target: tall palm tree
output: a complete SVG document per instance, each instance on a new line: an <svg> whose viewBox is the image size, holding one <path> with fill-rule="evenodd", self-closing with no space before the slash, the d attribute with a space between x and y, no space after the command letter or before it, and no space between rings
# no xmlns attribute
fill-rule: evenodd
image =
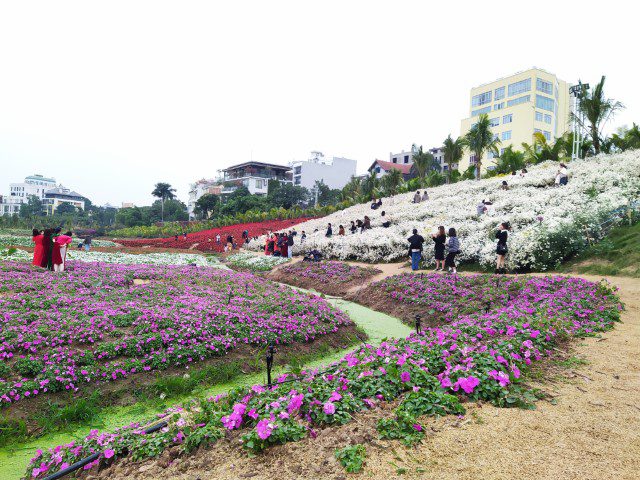
<svg viewBox="0 0 640 480"><path fill-rule="evenodd" d="M175 196L176 189L172 187L169 183L164 183L160 182L156 184L154 189L151 194L156 197L161 199L161 217L162 223L164 220L164 202L168 199L173 199Z"/></svg>
<svg viewBox="0 0 640 480"><path fill-rule="evenodd" d="M398 189L404 180L402 173L398 168L392 168L382 177L381 182L383 187L385 191L388 195L395 195L398 191Z"/></svg>
<svg viewBox="0 0 640 480"><path fill-rule="evenodd" d="M464 138L458 137L454 140L449 133L447 138L445 139L443 144L444 158L445 163L448 165L447 176L447 182L450 182L452 166L455 164L458 164L462 157L464 152Z"/></svg>
<svg viewBox="0 0 640 480"><path fill-rule="evenodd" d="M379 185L379 180L375 171L371 171L369 175L364 178L361 183L361 187L360 191L361 195L365 197L367 201L371 199L375 194L376 190Z"/></svg>
<svg viewBox="0 0 640 480"><path fill-rule="evenodd" d="M513 145L508 145L504 150L496 161L496 168L493 172L497 174L507 174L524 168L526 163L524 153L513 149Z"/></svg>
<svg viewBox="0 0 640 480"><path fill-rule="evenodd" d="M601 150L601 130L605 123L618 111L625 107L622 103L613 99L606 98L604 92L604 85L606 77L603 75L599 83L592 89L583 88L578 94L578 106L579 114L572 113L572 119L577 122L580 126L589 132L596 156ZM583 123L582 115L587 120Z"/></svg>
<svg viewBox="0 0 640 480"><path fill-rule="evenodd" d="M498 154L498 146L501 142L492 132L489 118L487 114L481 114L478 119L477 123L471 127L464 138L465 144L474 155L476 159L476 180L480 180L482 162L482 158L486 152L492 152L496 157Z"/></svg>
<svg viewBox="0 0 640 480"><path fill-rule="evenodd" d="M434 167L435 159L433 155L429 152L424 152L422 146L418 147L414 144L412 147L413 156L413 168L415 169L417 176L420 180L420 185L423 186L425 177L428 171Z"/></svg>
<svg viewBox="0 0 640 480"><path fill-rule="evenodd" d="M535 164L547 160L559 161L562 156L566 155L566 144L563 138L559 138L552 144L548 143L546 139L542 133L537 132L533 134L533 141L531 145L523 142L522 145L524 150L526 162Z"/></svg>

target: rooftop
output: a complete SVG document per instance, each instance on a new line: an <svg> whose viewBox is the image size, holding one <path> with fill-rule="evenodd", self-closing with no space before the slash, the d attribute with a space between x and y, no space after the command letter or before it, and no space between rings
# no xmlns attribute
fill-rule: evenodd
<svg viewBox="0 0 640 480"><path fill-rule="evenodd" d="M369 168L370 171L377 163L381 167L386 171L394 168L400 171L404 175L409 175L413 164L397 164L392 162L380 160L376 159L373 163Z"/></svg>
<svg viewBox="0 0 640 480"><path fill-rule="evenodd" d="M231 166L221 171L225 172L235 170L241 168L251 167L264 168L269 168L286 171L290 171L291 169L290 167L283 165L266 163L260 162L251 161Z"/></svg>
<svg viewBox="0 0 640 480"><path fill-rule="evenodd" d="M80 198L84 198L84 196L76 192L64 187L61 184L60 186L50 189L46 190L45 195L58 195L71 196Z"/></svg>

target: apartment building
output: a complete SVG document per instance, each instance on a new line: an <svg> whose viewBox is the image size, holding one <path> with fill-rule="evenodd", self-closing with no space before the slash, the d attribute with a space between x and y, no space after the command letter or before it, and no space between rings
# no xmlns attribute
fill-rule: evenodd
<svg viewBox="0 0 640 480"><path fill-rule="evenodd" d="M277 180L283 183L292 183L292 168L282 165L251 161L229 167L223 170L225 185L221 194L227 194L231 193L241 185L247 187L251 194L266 195L268 192L268 184L269 180Z"/></svg>
<svg viewBox="0 0 640 480"><path fill-rule="evenodd" d="M531 144L534 133L539 132L551 143L570 129L570 107L569 84L550 72L535 67L528 70L472 88L469 99L469 116L461 121L461 135L465 135L476 122L480 114L488 114L494 135L501 140L500 152L510 145L520 150L523 142ZM461 171L476 163L476 158L467 150L459 165ZM495 162L492 154L488 153L482 160L482 169L491 168Z"/></svg>
<svg viewBox="0 0 640 480"><path fill-rule="evenodd" d="M313 151L308 161L299 161L290 163L293 171L293 185L300 186L309 189L313 189L317 181L321 181L332 189L340 189L345 186L356 173L357 161L340 157L325 157L322 152L317 151Z"/></svg>

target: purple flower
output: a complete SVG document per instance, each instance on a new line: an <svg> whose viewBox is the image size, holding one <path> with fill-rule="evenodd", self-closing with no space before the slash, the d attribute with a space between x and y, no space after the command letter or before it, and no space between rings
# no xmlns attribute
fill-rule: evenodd
<svg viewBox="0 0 640 480"><path fill-rule="evenodd" d="M257 423L256 428L257 433L260 439L264 440L270 437L272 432L276 427L276 425L272 423L267 419L262 419Z"/></svg>
<svg viewBox="0 0 640 480"><path fill-rule="evenodd" d="M406 383L409 382L410 382L411 378L410 373L405 371L403 371L400 376L401 381Z"/></svg>
<svg viewBox="0 0 640 480"><path fill-rule="evenodd" d="M335 407L334 403L330 402L326 402L323 407L323 410L325 414L329 415L333 415L335 412Z"/></svg>

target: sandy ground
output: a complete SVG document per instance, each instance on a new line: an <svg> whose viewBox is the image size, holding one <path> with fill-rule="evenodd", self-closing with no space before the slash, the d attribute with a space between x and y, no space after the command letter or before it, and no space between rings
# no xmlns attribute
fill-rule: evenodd
<svg viewBox="0 0 640 480"><path fill-rule="evenodd" d="M589 363L567 370L540 385L555 400L538 402L536 410L501 409L486 405L467 405L468 411L464 418L428 419L423 423L429 427L429 434L423 443L409 450L397 442L377 440L375 420L391 413L390 408L360 414L349 425L324 430L315 438L272 448L262 455L250 457L239 448L237 438L220 442L213 447L190 456L176 458L168 451L158 460L134 464L118 463L108 470L92 474L87 478L136 479L156 478L188 480L205 479L344 479L348 476L333 457L334 450L354 443L364 443L367 449L366 467L359 477L379 479L406 478L451 479L640 479L640 279L617 277L608 279L620 288L620 294L626 305L622 323L599 339L591 338L574 343L571 355ZM402 264L379 265L387 275L407 270ZM583 276L596 282L601 277Z"/></svg>

